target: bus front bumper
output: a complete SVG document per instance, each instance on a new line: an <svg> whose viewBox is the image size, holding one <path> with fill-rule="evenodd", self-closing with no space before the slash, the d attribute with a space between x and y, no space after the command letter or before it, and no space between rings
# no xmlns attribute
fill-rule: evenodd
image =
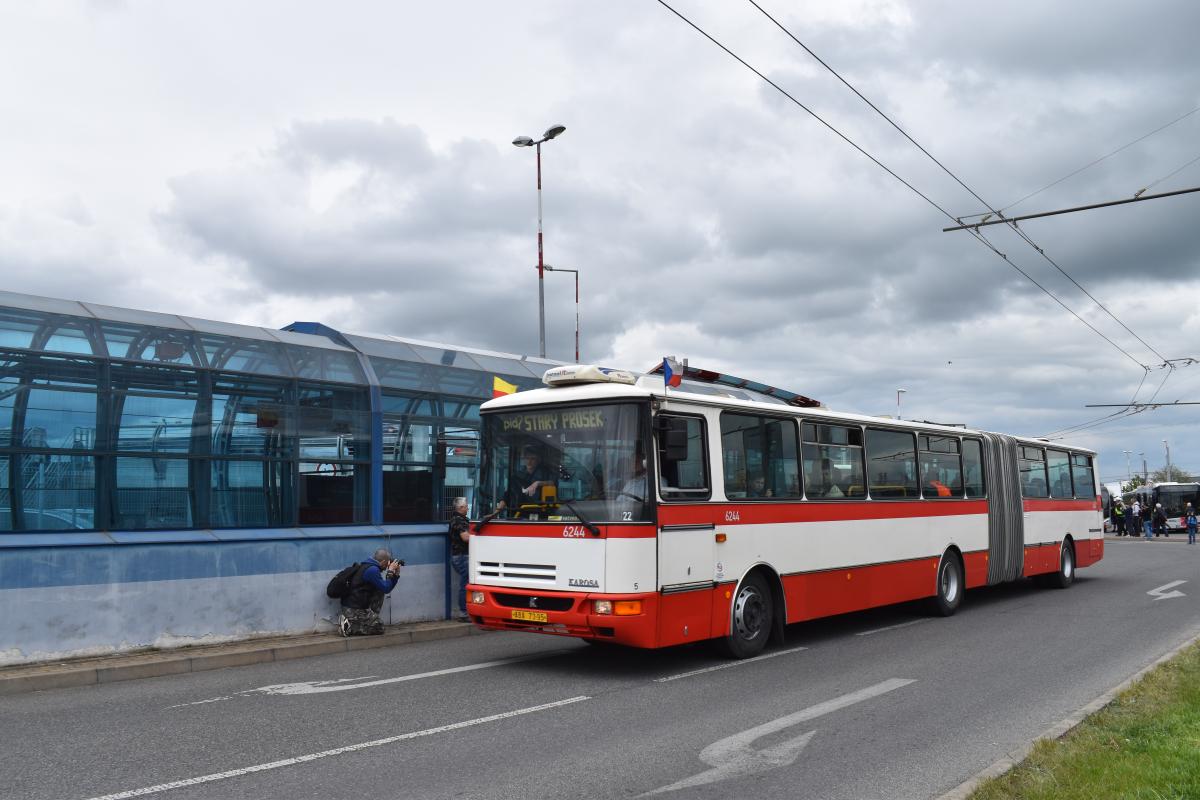
<svg viewBox="0 0 1200 800"><path fill-rule="evenodd" d="M652 648L656 646L658 594L617 594L547 591L469 584L467 588L467 610L472 622L483 629L533 632L610 642L636 647ZM621 611L629 612L631 603L641 604L636 613L596 613L597 601L609 601L615 611L621 603Z"/></svg>

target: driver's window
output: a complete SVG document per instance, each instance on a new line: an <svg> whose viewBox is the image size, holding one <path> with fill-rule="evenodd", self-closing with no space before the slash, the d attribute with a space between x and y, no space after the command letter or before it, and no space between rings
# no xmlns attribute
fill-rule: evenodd
<svg viewBox="0 0 1200 800"><path fill-rule="evenodd" d="M707 451L705 437L704 420L700 418L660 415L657 427L660 494L665 499L707 499L711 493L708 476Z"/></svg>

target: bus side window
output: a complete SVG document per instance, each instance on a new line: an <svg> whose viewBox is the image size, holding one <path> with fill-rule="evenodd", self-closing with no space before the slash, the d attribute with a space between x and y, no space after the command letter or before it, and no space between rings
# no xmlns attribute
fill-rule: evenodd
<svg viewBox="0 0 1200 800"><path fill-rule="evenodd" d="M1072 473L1075 496L1081 499L1094 499L1095 493L1094 478L1090 456L1079 454L1075 454L1071 456L1073 467Z"/></svg>
<svg viewBox="0 0 1200 800"><path fill-rule="evenodd" d="M805 477L805 494L808 499L831 499L862 498L866 496L863 461L863 441L862 428L806 422L802 426L802 458Z"/></svg>
<svg viewBox="0 0 1200 800"><path fill-rule="evenodd" d="M963 466L966 496L970 498L980 498L985 496L986 492L983 469L981 446L981 441L974 439L964 439L962 443L962 450Z"/></svg>
<svg viewBox="0 0 1200 800"><path fill-rule="evenodd" d="M1040 498L1048 497L1048 487L1046 472L1045 454L1040 448L1022 445L1019 449L1019 465L1023 497Z"/></svg>
<svg viewBox="0 0 1200 800"><path fill-rule="evenodd" d="M1071 479L1069 455L1064 451L1047 450L1047 460L1050 496L1054 498L1066 499L1073 497L1073 491Z"/></svg>
<svg viewBox="0 0 1200 800"><path fill-rule="evenodd" d="M684 499L701 500L710 497L708 477L707 450L704 433L704 422L701 418L662 415L655 420L658 434L659 476L660 492L663 499Z"/></svg>

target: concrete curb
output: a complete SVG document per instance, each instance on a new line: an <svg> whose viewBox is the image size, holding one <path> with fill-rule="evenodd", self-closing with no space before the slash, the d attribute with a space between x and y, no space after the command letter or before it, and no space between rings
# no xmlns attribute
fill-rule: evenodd
<svg viewBox="0 0 1200 800"><path fill-rule="evenodd" d="M1200 641L1200 633L1196 633L1183 643L1138 671L1132 676L1048 729L1026 744L1011 751L1005 756L951 790L939 796L935 800L964 800L986 780L1003 775L1027 758L1039 741L1060 739L1080 724L1088 717L1109 705L1116 697L1158 666L1170 660L1187 648Z"/></svg>
<svg viewBox="0 0 1200 800"><path fill-rule="evenodd" d="M472 624L450 621L439 621L389 627L383 635L344 638L336 634L311 634L180 648L175 650L135 653L44 664L22 665L0 669L0 697L45 690L77 687L219 669L322 655L396 646L486 633Z"/></svg>

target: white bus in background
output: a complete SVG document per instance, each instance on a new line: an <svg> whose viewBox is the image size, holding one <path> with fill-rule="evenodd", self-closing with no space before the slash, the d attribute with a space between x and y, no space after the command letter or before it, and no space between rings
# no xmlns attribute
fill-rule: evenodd
<svg viewBox="0 0 1200 800"><path fill-rule="evenodd" d="M1092 451L969 429L834 412L794 394L715 373L692 370L679 388L664 389L663 378L578 365L547 371L546 388L510 395L484 403L479 518L470 548L469 615L483 628L548 633L649 648L717 638L737 658L755 655L791 623L928 597L938 614L954 614L966 589L1033 577L1043 584L1067 588L1078 569L1103 558L1101 506Z"/></svg>
<svg viewBox="0 0 1200 800"><path fill-rule="evenodd" d="M1172 532L1186 532L1186 523L1183 518L1187 502L1191 503L1193 508L1200 512L1200 483L1190 482L1162 482L1141 486L1121 496L1128 508L1136 498L1139 502L1145 515L1152 514L1157 505L1161 504L1167 520L1167 536Z"/></svg>

